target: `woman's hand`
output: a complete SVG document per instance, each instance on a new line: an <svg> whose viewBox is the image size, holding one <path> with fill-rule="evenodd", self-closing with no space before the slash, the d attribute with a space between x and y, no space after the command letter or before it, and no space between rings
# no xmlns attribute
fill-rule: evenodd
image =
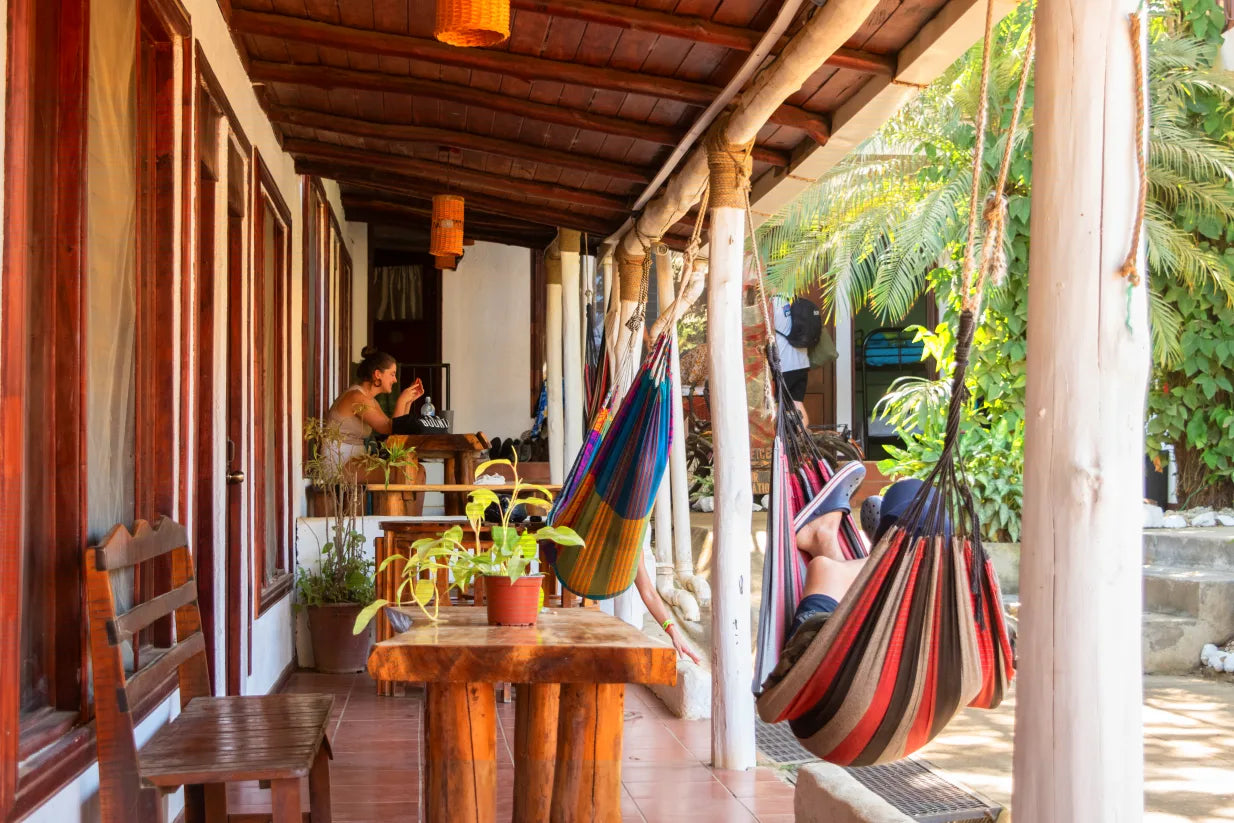
<svg viewBox="0 0 1234 823"><path fill-rule="evenodd" d="M421 381L418 377L413 383L402 391L398 397L395 406L395 416L402 416L410 412L411 406L415 401L424 395L424 389Z"/></svg>
<svg viewBox="0 0 1234 823"><path fill-rule="evenodd" d="M678 626L674 623L669 626L667 633L676 651L679 658L682 657L690 659L696 664L700 664L700 658L685 642Z"/></svg>

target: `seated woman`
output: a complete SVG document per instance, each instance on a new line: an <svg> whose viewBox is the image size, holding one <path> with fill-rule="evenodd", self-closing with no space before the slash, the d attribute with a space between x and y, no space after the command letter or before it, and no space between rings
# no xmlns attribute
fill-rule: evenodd
<svg viewBox="0 0 1234 823"><path fill-rule="evenodd" d="M338 425L342 440L339 458L344 464L365 453L365 441L373 431L386 436L392 432L391 420L376 402L376 396L390 392L397 383L397 364L394 357L367 345L362 352L362 360L357 367L357 383L347 388L334 402L327 413L327 425ZM395 404L395 417L409 413L412 403L425 393L419 379L400 393Z"/></svg>

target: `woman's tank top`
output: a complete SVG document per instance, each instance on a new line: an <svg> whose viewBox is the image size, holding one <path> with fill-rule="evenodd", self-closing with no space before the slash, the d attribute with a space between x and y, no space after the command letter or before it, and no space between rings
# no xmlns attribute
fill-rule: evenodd
<svg viewBox="0 0 1234 823"><path fill-rule="evenodd" d="M372 428L351 410L337 409L338 404L337 400L327 414L327 423L332 424L337 424L345 444L350 446L363 447L364 442L372 432ZM343 394L362 389L357 383L349 387Z"/></svg>

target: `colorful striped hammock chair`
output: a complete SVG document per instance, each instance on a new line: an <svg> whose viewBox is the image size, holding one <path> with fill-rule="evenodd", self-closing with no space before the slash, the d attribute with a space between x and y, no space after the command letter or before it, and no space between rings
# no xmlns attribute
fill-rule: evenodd
<svg viewBox="0 0 1234 823"><path fill-rule="evenodd" d="M671 382L667 374L671 351L671 335L661 334L614 414L612 392L592 422L588 436L549 517L552 525L572 527L584 540L585 546L559 546L552 565L561 584L574 594L594 600L616 597L634 583L652 505L664 475L671 438Z"/></svg>
<svg viewBox="0 0 1234 823"><path fill-rule="evenodd" d="M1014 654L1007 629L997 575L981 543L979 523L969 486L956 455L962 414L968 399L965 375L984 286L1006 263L1002 251L1006 207L1005 190L1013 140L1008 138L993 193L985 210L988 227L982 242L981 266L977 267L977 236L988 111L989 54L995 5L989 0L970 198L970 218L960 294L961 308L944 441L939 460L898 522L883 535L835 611L813 637L789 644L799 656L776 667L801 590L804 571L795 543L791 515L800 506L805 489L796 489L794 473L816 465L814 455L792 450L800 438L800 421L781 388L781 420L774 449L777 458L765 565L758 670L767 680L756 686L758 715L766 722L787 722L804 746L819 757L840 765L868 765L902 759L926 744L964 707L995 708L1002 702L1014 675ZM1014 135L1022 108L1032 50L1032 31L1008 134ZM772 372L778 376L778 361L769 345ZM768 320L768 339L775 340Z"/></svg>

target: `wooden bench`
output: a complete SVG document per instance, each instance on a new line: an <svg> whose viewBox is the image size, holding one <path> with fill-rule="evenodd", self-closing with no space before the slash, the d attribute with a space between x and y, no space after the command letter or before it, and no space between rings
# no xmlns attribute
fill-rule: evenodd
<svg viewBox="0 0 1234 823"><path fill-rule="evenodd" d="M273 823L299 823L302 819L301 779L308 778L311 823L330 822L329 749L326 732L334 697L310 694L212 698L192 560L184 527L164 518L154 527L139 520L132 535L122 526L115 527L100 546L88 548L85 562L100 778L100 807L102 823L143 823L162 820L163 805L159 796L185 786L185 823L226 822L226 784L255 780L271 787ZM111 576L135 572L144 563L170 557L171 589L117 614ZM174 676L179 684L181 713L164 727L138 752L131 709L160 690ZM145 629L174 616L174 641L169 648L143 652L139 669L125 672L122 650L126 642L138 645Z"/></svg>

